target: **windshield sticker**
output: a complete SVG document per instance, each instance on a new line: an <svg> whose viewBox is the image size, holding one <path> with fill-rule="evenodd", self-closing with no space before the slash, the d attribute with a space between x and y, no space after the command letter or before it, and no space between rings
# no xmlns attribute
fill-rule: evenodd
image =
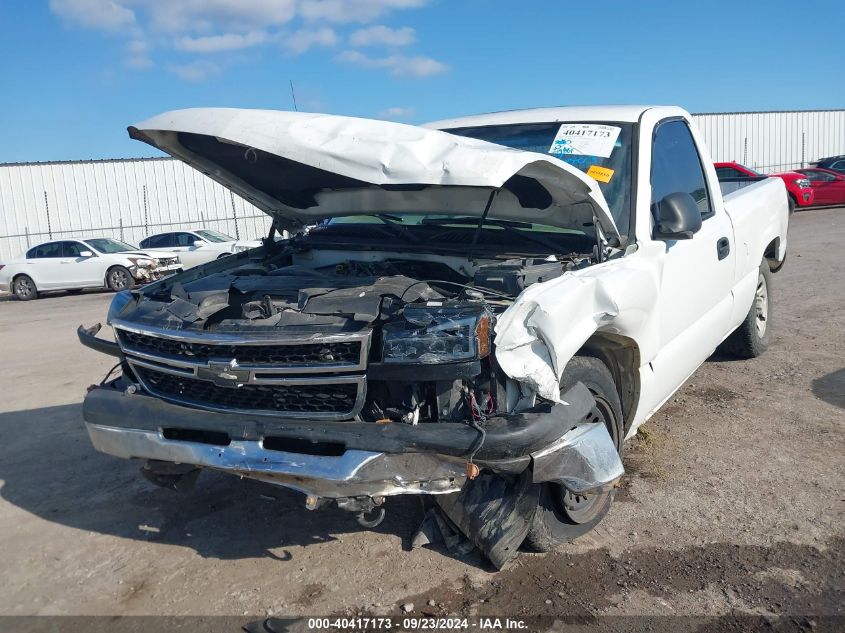
<svg viewBox="0 0 845 633"><path fill-rule="evenodd" d="M606 158L610 156L620 132L621 128L614 126L594 124L565 123L561 125L549 149L549 153L555 155L586 155Z"/></svg>
<svg viewBox="0 0 845 633"><path fill-rule="evenodd" d="M615 171L612 169L593 164L587 171L587 175L599 182L605 183L609 183Z"/></svg>
<svg viewBox="0 0 845 633"><path fill-rule="evenodd" d="M593 164L598 163L601 159L595 156L577 155L567 155L560 154L557 157L569 164L583 169L588 167Z"/></svg>

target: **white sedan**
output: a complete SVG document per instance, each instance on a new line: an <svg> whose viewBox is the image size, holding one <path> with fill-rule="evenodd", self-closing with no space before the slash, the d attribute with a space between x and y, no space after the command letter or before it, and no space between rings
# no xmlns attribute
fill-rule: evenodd
<svg viewBox="0 0 845 633"><path fill-rule="evenodd" d="M81 240L74 239L49 242L34 247L18 257L0 265L0 290L13 292L20 300L30 300L38 297L39 292L50 290L77 290L85 288L105 287L118 291L130 288L137 283L146 283L180 271L183 267L177 254L161 252L147 253L123 242L109 238L92 238Z"/></svg>
<svg viewBox="0 0 845 633"><path fill-rule="evenodd" d="M164 250L170 252L176 252L185 268L190 268L225 256L254 248L261 245L261 241L240 241L230 236L214 230L199 229L188 231L176 231L158 234L148 237L140 242L141 248L150 251Z"/></svg>

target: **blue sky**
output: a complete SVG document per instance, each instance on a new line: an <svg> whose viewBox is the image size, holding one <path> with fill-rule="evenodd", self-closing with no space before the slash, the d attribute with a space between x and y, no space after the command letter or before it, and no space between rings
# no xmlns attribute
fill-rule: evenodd
<svg viewBox="0 0 845 633"><path fill-rule="evenodd" d="M2 78L0 162L148 156L156 150L128 139L125 126L172 108L215 106L293 109L289 80L294 83L299 110L395 119L412 123L465 114L523 107L611 103L660 103L681 105L692 112L845 108L845 72L841 64L845 1L819 1L806 8L793 2L606 1L602 2L463 0L4 0L0 9L0 51Z"/></svg>

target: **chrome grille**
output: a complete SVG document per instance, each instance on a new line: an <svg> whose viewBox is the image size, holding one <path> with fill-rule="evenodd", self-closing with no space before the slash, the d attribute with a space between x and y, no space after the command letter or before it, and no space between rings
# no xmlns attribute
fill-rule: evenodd
<svg viewBox="0 0 845 633"><path fill-rule="evenodd" d="M343 383L270 385L244 384L239 387L219 386L211 382L190 377L171 374L143 367L135 367L139 379L155 393L190 403L220 407L229 409L291 414L307 414L352 415L356 404L358 388L355 383Z"/></svg>
<svg viewBox="0 0 845 633"><path fill-rule="evenodd" d="M359 366L361 359L362 341L349 341L255 345L221 344L208 344L162 338L134 332L118 330L120 339L126 349L166 356L207 361L211 359L236 359L240 365L272 365L280 367L307 367L324 366L334 368L354 368Z"/></svg>
<svg viewBox="0 0 845 633"><path fill-rule="evenodd" d="M365 369L371 334L369 330L353 334L288 337L176 331L149 327L140 328L134 324L116 320L112 323L127 361L144 389L151 394L169 400L205 409L291 417L342 420L354 418L361 411L366 393Z"/></svg>

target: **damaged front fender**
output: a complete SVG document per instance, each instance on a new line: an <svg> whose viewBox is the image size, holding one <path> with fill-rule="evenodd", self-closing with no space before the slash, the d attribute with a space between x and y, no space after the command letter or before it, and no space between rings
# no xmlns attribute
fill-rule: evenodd
<svg viewBox="0 0 845 633"><path fill-rule="evenodd" d="M506 374L548 400L562 402L559 386L562 373L568 362L595 332L603 331L635 337L642 349L656 350L659 342L655 312L660 278L653 263L643 258L627 257L575 272L569 272L558 278L531 286L520 295L511 307L500 316L496 325L496 359Z"/></svg>

